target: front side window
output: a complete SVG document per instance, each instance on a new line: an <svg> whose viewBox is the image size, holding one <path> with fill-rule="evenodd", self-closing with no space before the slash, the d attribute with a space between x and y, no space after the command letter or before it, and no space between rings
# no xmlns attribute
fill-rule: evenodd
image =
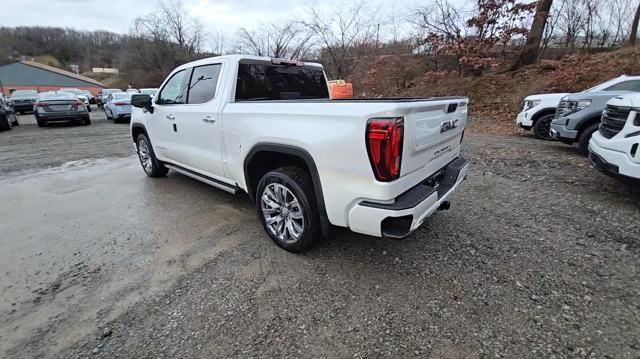
<svg viewBox="0 0 640 359"><path fill-rule="evenodd" d="M199 104L208 102L215 97L215 93L222 64L213 64L204 66L194 67L189 86L188 97L187 104Z"/></svg>
<svg viewBox="0 0 640 359"><path fill-rule="evenodd" d="M640 80L633 80L629 81L625 81L611 86L605 89L605 91L629 91L640 92Z"/></svg>
<svg viewBox="0 0 640 359"><path fill-rule="evenodd" d="M158 104L184 104L184 90L185 90L183 85L187 71L185 70L181 70L173 75L165 85L161 91L156 102Z"/></svg>

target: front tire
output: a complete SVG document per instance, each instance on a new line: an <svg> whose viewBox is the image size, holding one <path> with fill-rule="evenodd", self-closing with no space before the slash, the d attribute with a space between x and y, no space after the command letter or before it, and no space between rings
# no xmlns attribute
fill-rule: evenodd
<svg viewBox="0 0 640 359"><path fill-rule="evenodd" d="M9 121L12 121L12 126L15 127L20 125L18 120L18 116L14 113L13 112L12 119Z"/></svg>
<svg viewBox="0 0 640 359"><path fill-rule="evenodd" d="M542 140L553 140L550 134L550 126L555 116L554 114L546 114L548 115L541 116L536 122L533 129L535 137Z"/></svg>
<svg viewBox="0 0 640 359"><path fill-rule="evenodd" d="M150 142L145 134L140 134L137 138L136 145L139 159L143 169L148 177L163 177L168 173L168 169L163 165L160 162L156 157Z"/></svg>
<svg viewBox="0 0 640 359"><path fill-rule="evenodd" d="M0 118L0 131L7 131L12 129L12 124L8 116L3 116L1 117Z"/></svg>
<svg viewBox="0 0 640 359"><path fill-rule="evenodd" d="M271 171L264 175L258 184L256 194L256 205L259 216L266 232L277 245L290 252L302 252L308 249L317 239L320 233L319 219L316 201L310 175L300 168L291 166L281 168Z"/></svg>
<svg viewBox="0 0 640 359"><path fill-rule="evenodd" d="M584 156L588 156L588 147L590 139L595 132L598 131L600 123L596 123L591 125L584 130L581 134L578 140L578 153Z"/></svg>

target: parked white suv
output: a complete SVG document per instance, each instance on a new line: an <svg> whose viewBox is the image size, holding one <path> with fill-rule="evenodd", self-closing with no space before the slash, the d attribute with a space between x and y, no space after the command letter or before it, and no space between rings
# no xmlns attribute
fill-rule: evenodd
<svg viewBox="0 0 640 359"><path fill-rule="evenodd" d="M320 234L327 234L331 224L374 236L404 237L413 231L431 214L440 208L449 208L448 198L458 188L468 172L468 162L459 155L467 116L468 99L463 97L331 100L323 68L317 64L247 56L234 55L204 59L180 66L170 74L153 98L146 94L134 94L131 132L144 171L151 177L162 177L171 169L232 193L244 190L255 203L264 228L277 244L290 251L301 251L309 247Z"/></svg>
<svg viewBox="0 0 640 359"><path fill-rule="evenodd" d="M521 112L517 115L516 122L517 126L528 131L532 129L536 137L540 139L549 140L553 139L550 133L550 126L556 115L556 110L560 102L565 97L570 93L551 93L549 94L540 94L528 96L524 99ZM629 81L639 80L640 76L630 76L622 75L622 76L612 79L581 92L611 91L615 91L619 89L621 83Z"/></svg>
<svg viewBox="0 0 640 359"><path fill-rule="evenodd" d="M589 143L589 157L593 165L602 172L622 180L627 183L640 184L640 94L628 94L613 98L607 102L607 106L603 112L599 131L593 134Z"/></svg>

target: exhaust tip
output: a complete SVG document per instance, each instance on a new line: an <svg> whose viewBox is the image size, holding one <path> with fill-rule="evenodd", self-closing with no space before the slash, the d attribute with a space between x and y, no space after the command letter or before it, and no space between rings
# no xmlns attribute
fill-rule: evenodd
<svg viewBox="0 0 640 359"><path fill-rule="evenodd" d="M445 210L449 210L451 205L449 201L445 201L441 203L441 204L438 208L438 210L442 211Z"/></svg>

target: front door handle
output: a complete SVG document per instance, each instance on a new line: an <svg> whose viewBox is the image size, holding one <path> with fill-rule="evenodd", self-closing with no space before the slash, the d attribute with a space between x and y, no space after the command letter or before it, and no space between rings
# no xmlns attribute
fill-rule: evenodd
<svg viewBox="0 0 640 359"><path fill-rule="evenodd" d="M170 114L166 116L167 119L172 121L175 120L175 116L171 114Z"/></svg>
<svg viewBox="0 0 640 359"><path fill-rule="evenodd" d="M211 118L211 116L207 116L201 120L206 123L212 123L212 124L216 122L216 120Z"/></svg>

